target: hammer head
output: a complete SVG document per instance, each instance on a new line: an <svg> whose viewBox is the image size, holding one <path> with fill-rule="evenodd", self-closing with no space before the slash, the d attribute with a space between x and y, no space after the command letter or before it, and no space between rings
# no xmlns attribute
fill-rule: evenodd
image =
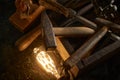
<svg viewBox="0 0 120 80"><path fill-rule="evenodd" d="M56 47L56 43L55 36L54 32L52 28L53 28L53 26L48 16L45 11L41 14L41 21L43 29L45 42L46 48L48 50L55 49Z"/></svg>

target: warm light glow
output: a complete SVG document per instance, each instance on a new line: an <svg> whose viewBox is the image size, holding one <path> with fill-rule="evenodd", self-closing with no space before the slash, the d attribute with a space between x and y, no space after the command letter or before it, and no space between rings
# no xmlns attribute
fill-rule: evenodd
<svg viewBox="0 0 120 80"><path fill-rule="evenodd" d="M48 52L42 51L40 51L39 48L35 48L34 51L34 53L38 53L37 54L36 58L37 60L42 66L46 71L52 74L57 78L60 78L60 76L57 70L53 60L52 59L47 53Z"/></svg>

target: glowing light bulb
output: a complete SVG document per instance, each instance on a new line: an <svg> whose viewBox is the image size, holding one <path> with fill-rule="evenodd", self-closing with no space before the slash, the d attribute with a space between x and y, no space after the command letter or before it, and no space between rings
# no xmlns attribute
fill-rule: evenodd
<svg viewBox="0 0 120 80"><path fill-rule="evenodd" d="M34 48L33 52L34 50L34 53L38 53L37 54L36 58L37 60L42 66L46 72L50 73L56 77L57 79L60 78L60 74L58 72L54 62L50 56L48 56L50 55L46 53L48 52L42 51L41 52L39 48Z"/></svg>

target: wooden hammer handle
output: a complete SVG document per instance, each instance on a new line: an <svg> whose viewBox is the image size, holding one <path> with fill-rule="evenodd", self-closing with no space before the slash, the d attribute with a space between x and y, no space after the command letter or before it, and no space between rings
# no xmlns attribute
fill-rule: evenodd
<svg viewBox="0 0 120 80"><path fill-rule="evenodd" d="M54 27L53 30L56 36L67 36L65 37L69 36L70 38L71 34L73 36L77 36L82 37L83 36L84 37L89 36L93 34L94 34L95 31L92 29L85 27L68 27L62 28L64 27L59 28L61 27L57 28L59 27ZM20 51L22 51L26 49L41 33L41 30L39 26L37 27L31 31L26 34L16 41L15 45L17 46Z"/></svg>
<svg viewBox="0 0 120 80"><path fill-rule="evenodd" d="M36 39L41 33L40 27L39 26L37 27L31 31L26 34L18 40L17 40L15 44L21 52L22 51L24 50Z"/></svg>
<svg viewBox="0 0 120 80"><path fill-rule="evenodd" d="M87 27L57 27L53 28L53 30L56 36L60 36L71 37L80 37L80 36L84 37L89 36L95 33L95 31L94 30Z"/></svg>

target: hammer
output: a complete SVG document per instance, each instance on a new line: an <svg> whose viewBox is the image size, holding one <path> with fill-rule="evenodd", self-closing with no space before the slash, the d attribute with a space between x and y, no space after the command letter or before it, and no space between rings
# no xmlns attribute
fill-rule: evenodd
<svg viewBox="0 0 120 80"><path fill-rule="evenodd" d="M60 4L55 0L39 0L39 4L35 10L34 9L34 13L33 11L32 13L27 15L26 13L26 17L23 18L28 20L31 19L35 19L40 13L46 9L49 9L62 14L66 16L67 17L71 15L72 13L72 12L62 5ZM19 9L19 6L23 7L20 5L20 2L22 2L21 0L16 0L15 2L17 9L18 12L21 12L21 9ZM27 3L23 5L26 6L28 5L25 5L30 3L26 2ZM31 5L36 5L32 3L31 3ZM23 1L24 4L25 2L26 1ZM27 9L24 11L25 12ZM28 1L29 1L30 0L28 0ZM29 11L28 10L28 12L29 12ZM21 13L20 14L21 16ZM23 15L24 15L24 14L23 13ZM22 18L21 17L21 19L22 19Z"/></svg>
<svg viewBox="0 0 120 80"><path fill-rule="evenodd" d="M92 29L85 27L53 27L53 30L56 36L60 36L71 37L71 34L73 38L73 36L82 37L86 37L91 35L94 34L95 31ZM42 31L40 25L38 26L26 34L16 41L15 45L17 46L20 51L22 51L26 49L38 36L42 34Z"/></svg>
<svg viewBox="0 0 120 80"><path fill-rule="evenodd" d="M48 49L52 49L56 48L56 44L55 35L52 28L53 28L53 26L46 12L47 11L42 12L41 17L41 22L44 35L45 43L47 51Z"/></svg>

